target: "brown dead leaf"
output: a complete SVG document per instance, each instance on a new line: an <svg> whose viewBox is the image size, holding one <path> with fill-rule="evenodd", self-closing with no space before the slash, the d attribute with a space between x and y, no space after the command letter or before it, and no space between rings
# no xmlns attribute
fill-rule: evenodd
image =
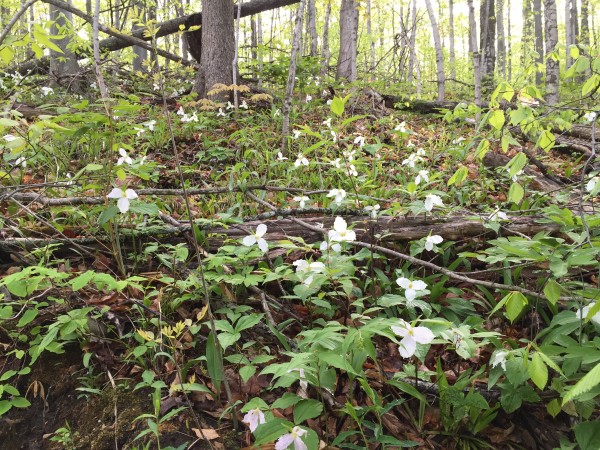
<svg viewBox="0 0 600 450"><path fill-rule="evenodd" d="M214 429L208 428L210 429L204 429L192 428L192 429L198 438L208 440L212 440L216 439L220 437L217 431Z"/></svg>

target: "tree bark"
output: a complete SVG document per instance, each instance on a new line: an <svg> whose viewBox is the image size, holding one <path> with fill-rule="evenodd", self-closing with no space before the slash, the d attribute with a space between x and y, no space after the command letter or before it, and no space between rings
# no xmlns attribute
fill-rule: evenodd
<svg viewBox="0 0 600 450"><path fill-rule="evenodd" d="M375 58L375 38L372 31L372 15L371 0L366 0L366 19L367 33L369 45L369 59L368 70L373 76L375 69L376 65Z"/></svg>
<svg viewBox="0 0 600 450"><path fill-rule="evenodd" d="M145 28L146 27L142 24L146 22L146 13L145 2L138 0L134 2L134 7L137 11L137 17L135 21L132 26L132 35L134 35L136 31L140 30L142 33ZM134 57L132 66L134 71L145 72L144 63L148 57L148 52L145 48L138 46L134 46L133 49Z"/></svg>
<svg viewBox="0 0 600 450"><path fill-rule="evenodd" d="M545 99L548 104L553 105L559 102L559 64L551 55L554 51L558 43L558 36L557 17L556 4L555 0L544 0L544 11L546 35L546 50L547 54L545 55L546 63L546 90Z"/></svg>
<svg viewBox="0 0 600 450"><path fill-rule="evenodd" d="M357 70L358 9L358 4L357 0L342 0L340 12L340 45L336 75L337 80L345 79L351 82L356 80Z"/></svg>
<svg viewBox="0 0 600 450"><path fill-rule="evenodd" d="M320 73L321 77L326 77L329 67L330 60L331 54L329 47L329 28L331 12L331 0L328 0L325 12L324 23L323 27L322 50L321 48L322 56L322 67Z"/></svg>
<svg viewBox="0 0 600 450"><path fill-rule="evenodd" d="M445 79L444 66L443 53L439 30L434 11L430 0L425 1L427 8L429 17L431 24L436 56L437 78L437 101L444 101L445 97Z"/></svg>
<svg viewBox="0 0 600 450"><path fill-rule="evenodd" d="M504 24L504 0L497 0L497 5L496 9L497 13L497 32L498 36L497 43L498 67L498 72L502 78L506 78L506 48Z"/></svg>
<svg viewBox="0 0 600 450"><path fill-rule="evenodd" d="M307 0L306 9L307 15L306 30L306 34L308 37L307 42L309 43L308 56L314 57L318 56L318 41L316 23L316 11L315 0Z"/></svg>
<svg viewBox="0 0 600 450"><path fill-rule="evenodd" d="M449 0L449 60L451 76L452 80L456 80L455 54L455 45L454 22L454 4L453 0Z"/></svg>
<svg viewBox="0 0 600 450"><path fill-rule="evenodd" d="M478 50L477 33L474 9L473 0L468 0L469 18L469 52L471 55L473 63L474 81L475 86L474 89L474 100L477 105L481 105L481 81L480 58Z"/></svg>
<svg viewBox="0 0 600 450"><path fill-rule="evenodd" d="M533 0L533 21L534 29L535 49L536 53L535 62L538 66L543 64L544 50L544 40L542 22L542 0ZM540 86L542 83L543 74L540 68L536 68L536 85Z"/></svg>
<svg viewBox="0 0 600 450"><path fill-rule="evenodd" d="M232 0L202 0L203 13L201 30L202 36L202 51L200 68L197 75L193 90L202 97L206 97L215 84L223 84L229 86L233 81L233 75L232 64L235 54L234 19L234 8ZM230 92L226 91L209 97L219 100L229 98Z"/></svg>
<svg viewBox="0 0 600 450"><path fill-rule="evenodd" d="M480 9L481 31L481 42L480 46L481 52L481 80L482 90L485 94L489 94L494 90L495 86L494 74L496 57L495 52L496 19L495 14L495 7L494 0L482 0Z"/></svg>

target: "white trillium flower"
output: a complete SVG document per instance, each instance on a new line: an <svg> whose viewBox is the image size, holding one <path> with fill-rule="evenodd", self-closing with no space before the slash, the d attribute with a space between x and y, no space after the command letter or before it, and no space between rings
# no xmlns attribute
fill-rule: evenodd
<svg viewBox="0 0 600 450"><path fill-rule="evenodd" d="M11 142L16 140L18 138L11 134L6 134L8 135L4 135L3 138L6 142Z"/></svg>
<svg viewBox="0 0 600 450"><path fill-rule="evenodd" d="M309 197L305 196L295 196L293 199L294 201L299 202L299 206L302 210L305 206L306 202L310 200Z"/></svg>
<svg viewBox="0 0 600 450"><path fill-rule="evenodd" d="M299 153L297 158L294 164L296 168L302 165L307 166L309 165L309 160L300 153Z"/></svg>
<svg viewBox="0 0 600 450"><path fill-rule="evenodd" d="M407 165L411 168L415 168L416 163L423 160L423 158L418 155L414 153L410 154L408 158L407 158L402 161L402 165Z"/></svg>
<svg viewBox="0 0 600 450"><path fill-rule="evenodd" d="M418 156L425 156L426 154L425 150L422 148L418 148L416 154Z"/></svg>
<svg viewBox="0 0 600 450"><path fill-rule="evenodd" d="M432 331L426 327L414 327L407 322L401 319L399 326L391 326L392 331L398 336L402 337L399 348L399 352L402 357L407 358L412 357L416 350L416 344L428 344L433 341L434 335Z"/></svg>
<svg viewBox="0 0 600 450"><path fill-rule="evenodd" d="M277 116L281 115L281 110L277 108L278 109L275 109L274 113L274 117L279 117Z"/></svg>
<svg viewBox="0 0 600 450"><path fill-rule="evenodd" d="M336 143L337 141L337 133L335 131L331 130L330 129L330 134L331 132L333 142Z"/></svg>
<svg viewBox="0 0 600 450"><path fill-rule="evenodd" d="M27 164L26 158L22 157L24 156L20 156L13 162L14 166L20 166L24 168L28 165Z"/></svg>
<svg viewBox="0 0 600 450"><path fill-rule="evenodd" d="M402 133L406 133L406 124L404 121L402 122L394 128L394 131L398 131Z"/></svg>
<svg viewBox="0 0 600 450"><path fill-rule="evenodd" d="M361 135L360 135L354 139L354 144L359 145L360 149L361 148L365 145L365 138Z"/></svg>
<svg viewBox="0 0 600 450"><path fill-rule="evenodd" d="M411 280L404 277L399 277L396 281L399 286L405 290L405 296L408 302L413 301L416 297L417 293L421 292L427 289L427 284L421 280Z"/></svg>
<svg viewBox="0 0 600 450"><path fill-rule="evenodd" d="M358 175L358 173L354 165L353 164L349 164L347 167L346 171L346 175L351 176L357 177Z"/></svg>
<svg viewBox="0 0 600 450"><path fill-rule="evenodd" d="M342 203L346 196L346 191L343 189L333 189L329 191L329 193L325 196L328 197L334 197L334 201L338 206Z"/></svg>
<svg viewBox="0 0 600 450"><path fill-rule="evenodd" d="M153 120L143 123L150 131L154 131L154 127L156 123L156 121L154 120Z"/></svg>
<svg viewBox="0 0 600 450"><path fill-rule="evenodd" d="M136 136L138 137L146 131L144 128L136 127L134 127L134 129L136 132Z"/></svg>
<svg viewBox="0 0 600 450"><path fill-rule="evenodd" d="M258 425L266 423L265 415L258 407L247 412L245 416L243 417L242 421L248 425L251 432L254 432L258 426Z"/></svg>
<svg viewBox="0 0 600 450"><path fill-rule="evenodd" d="M41 87L41 90L44 96L46 96L50 94L50 93L54 93L54 89L53 88L44 86L45 87Z"/></svg>
<svg viewBox="0 0 600 450"><path fill-rule="evenodd" d="M138 198L137 193L132 189L128 189L124 190L120 188L115 188L106 196L109 198L117 199L117 206L122 214L126 213L129 209L130 205L130 200Z"/></svg>
<svg viewBox="0 0 600 450"><path fill-rule="evenodd" d="M432 251L435 245L439 244L443 242L443 238L441 236L437 235L431 235L427 237L425 241L425 249L428 251Z"/></svg>
<svg viewBox="0 0 600 450"><path fill-rule="evenodd" d="M219 108L219 109L216 115L218 117L225 117L226 115L222 108Z"/></svg>
<svg viewBox="0 0 600 450"><path fill-rule="evenodd" d="M176 113L176 114L181 116L185 115L185 114L184 110L182 106L180 106Z"/></svg>
<svg viewBox="0 0 600 450"><path fill-rule="evenodd" d="M432 211L432 210L434 206L438 206L443 207L443 203L441 199L438 195L432 194L428 194L426 197L424 204L425 208L425 210L429 212Z"/></svg>
<svg viewBox="0 0 600 450"><path fill-rule="evenodd" d="M503 220L508 220L508 218L507 214L497 209L488 217L488 220L492 221Z"/></svg>
<svg viewBox="0 0 600 450"><path fill-rule="evenodd" d="M240 106L240 108L244 109L248 109L248 105L245 100L243 100Z"/></svg>
<svg viewBox="0 0 600 450"><path fill-rule="evenodd" d="M234 106L229 100L227 103L226 109L229 110L234 108Z"/></svg>
<svg viewBox="0 0 600 450"><path fill-rule="evenodd" d="M292 133L293 133L293 137L294 139L298 139L302 133L300 130L294 129Z"/></svg>
<svg viewBox="0 0 600 450"><path fill-rule="evenodd" d="M332 104L332 99L328 99L326 103L327 103L328 106Z"/></svg>
<svg viewBox="0 0 600 450"><path fill-rule="evenodd" d="M428 174L429 174L428 170L420 170L418 173L417 177L415 179L415 184L418 185L420 184L423 179L425 182L429 182L429 178Z"/></svg>
<svg viewBox="0 0 600 450"><path fill-rule="evenodd" d="M503 350L496 350L490 359L490 363L491 367L495 367L499 365L501 366L503 370L506 370L506 358L508 354L508 352Z"/></svg>
<svg viewBox="0 0 600 450"><path fill-rule="evenodd" d="M596 302L593 302L589 304L580 309L577 313L577 317L580 319L584 320L586 319L588 315L590 310L596 305ZM590 319L590 320L598 325L600 325L600 312L597 312L597 313L593 315Z"/></svg>
<svg viewBox="0 0 600 450"><path fill-rule="evenodd" d="M267 226L264 224L258 224L257 228L255 233L244 237L243 242L242 240L243 245L247 246L251 246L257 244L261 251L266 252L268 251L268 245L267 241L263 237L267 231Z"/></svg>
<svg viewBox="0 0 600 450"><path fill-rule="evenodd" d="M341 252L341 245L338 243L333 243L326 241L322 241L319 248L321 252L326 252L330 249L335 252Z"/></svg>
<svg viewBox="0 0 600 450"><path fill-rule="evenodd" d="M302 437L306 434L306 430L303 429L295 425L291 431L291 432L283 435L276 441L275 446L275 450L287 450L292 444L294 450L308 450L307 445L303 442Z"/></svg>
<svg viewBox="0 0 600 450"><path fill-rule="evenodd" d="M331 123L332 119L331 117L329 118L323 122L321 123L327 126L329 128L331 128Z"/></svg>
<svg viewBox="0 0 600 450"><path fill-rule="evenodd" d="M335 242L354 241L356 240L356 233L352 230L348 230L346 221L342 217L338 216L334 222L334 226L333 230L329 230L328 236L329 241Z"/></svg>
<svg viewBox="0 0 600 450"><path fill-rule="evenodd" d="M595 112L589 112L585 114L584 117L588 122L591 122L595 120L597 116L597 113Z"/></svg>
<svg viewBox="0 0 600 450"><path fill-rule="evenodd" d="M288 158L283 156L282 152L278 152L277 156L277 160L282 161L287 160Z"/></svg>
<svg viewBox="0 0 600 450"><path fill-rule="evenodd" d="M345 160L346 160L349 162L350 162L354 161L354 157L356 153L356 150L352 150L350 151L343 151L342 154Z"/></svg>
<svg viewBox="0 0 600 450"><path fill-rule="evenodd" d="M330 166L331 165L338 169L341 167L341 159L339 158L336 159L330 162Z"/></svg>
<svg viewBox="0 0 600 450"><path fill-rule="evenodd" d="M595 176L591 178L590 179L586 185L586 189L588 192L592 192L597 186L600 181L600 176Z"/></svg>
<svg viewBox="0 0 600 450"><path fill-rule="evenodd" d="M452 141L452 144L460 144L461 142L467 140L463 137L461 136L457 138Z"/></svg>
<svg viewBox="0 0 600 450"><path fill-rule="evenodd" d="M312 96L308 94L306 96L306 103L308 103L312 100Z"/></svg>
<svg viewBox="0 0 600 450"><path fill-rule="evenodd" d="M117 162L117 165L121 165L124 163L131 165L133 162L132 158L129 155L125 149L121 148L119 148L118 152L120 156Z"/></svg>
<svg viewBox="0 0 600 450"><path fill-rule="evenodd" d="M326 268L323 262L313 262L309 263L308 261L304 260L297 260L292 263L296 268L296 273L300 274L301 273L313 272L314 273L323 273Z"/></svg>
<svg viewBox="0 0 600 450"><path fill-rule="evenodd" d="M376 204L372 206L371 205L367 206L364 208L367 213L374 219L376 218L379 210L380 210L380 205L378 204Z"/></svg>

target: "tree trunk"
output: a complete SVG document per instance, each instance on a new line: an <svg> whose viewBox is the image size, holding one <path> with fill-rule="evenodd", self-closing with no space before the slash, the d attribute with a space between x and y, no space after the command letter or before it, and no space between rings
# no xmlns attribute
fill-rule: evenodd
<svg viewBox="0 0 600 450"><path fill-rule="evenodd" d="M408 73L408 80L409 84L413 84L416 60L416 4L416 0L412 0L412 18L410 34L409 56Z"/></svg>
<svg viewBox="0 0 600 450"><path fill-rule="evenodd" d="M453 0L449 0L449 60L451 75L452 80L456 80L455 54L455 46L454 23L454 7Z"/></svg>
<svg viewBox="0 0 600 450"><path fill-rule="evenodd" d="M480 58L478 50L477 33L473 0L467 0L469 13L469 52L471 55L473 63L474 83L475 84L474 91L474 100L477 105L481 105L481 79Z"/></svg>
<svg viewBox="0 0 600 450"><path fill-rule="evenodd" d="M554 51L558 43L558 36L557 17L556 4L555 0L544 0L544 12L546 36L546 90L545 99L548 104L553 105L557 103L559 99L559 63L550 55Z"/></svg>
<svg viewBox="0 0 600 450"><path fill-rule="evenodd" d="M522 0L523 21L522 24L522 33L521 40L522 46L521 63L522 67L527 67L529 63L528 59L530 56L533 49L534 29L534 23L532 5L532 0Z"/></svg>
<svg viewBox="0 0 600 450"><path fill-rule="evenodd" d="M340 45L336 76L337 80L345 79L350 82L355 81L357 74L357 61L358 15L358 4L357 0L342 0L340 12Z"/></svg>
<svg viewBox="0 0 600 450"><path fill-rule="evenodd" d="M495 7L494 0L482 0L480 9L481 31L481 42L480 46L481 52L481 79L482 91L486 94L491 93L495 87L494 75L495 65L495 40L496 26Z"/></svg>
<svg viewBox="0 0 600 450"><path fill-rule="evenodd" d="M77 79L79 74L79 67L76 55L71 52L67 47L70 40L70 35L73 30L72 21L72 13L51 5L50 8L50 18L53 22L51 33L55 35L60 35L64 38L55 41L56 45L64 52L62 53L50 51L50 84L55 86L62 85L73 91L79 91L83 87L80 80Z"/></svg>
<svg viewBox="0 0 600 450"><path fill-rule="evenodd" d="M444 101L445 95L445 77L444 68L443 53L439 30L434 11L430 0L425 1L427 8L429 17L431 24L436 56L437 78L437 101Z"/></svg>
<svg viewBox="0 0 600 450"><path fill-rule="evenodd" d="M331 54L329 47L329 27L331 12L331 0L328 0L325 13L324 24L323 28L322 49L322 67L320 73L321 77L325 77L328 71Z"/></svg>
<svg viewBox="0 0 600 450"><path fill-rule="evenodd" d="M366 18L367 34L369 45L369 61L368 70L373 76L376 64L375 59L375 38L372 32L372 17L371 0L366 0Z"/></svg>
<svg viewBox="0 0 600 450"><path fill-rule="evenodd" d="M543 64L544 50L544 42L542 22L542 9L541 0L533 0L534 27L535 41L535 50L536 52L535 63L539 65ZM542 71L538 68L536 71L536 85L540 86L542 83Z"/></svg>
<svg viewBox="0 0 600 450"><path fill-rule="evenodd" d="M307 0L306 9L307 7L307 13L306 34L308 37L307 42L311 43L310 44L308 54L309 56L314 57L318 56L318 42L316 22L316 11L315 0Z"/></svg>
<svg viewBox="0 0 600 450"><path fill-rule="evenodd" d="M506 33L509 38L507 41L507 67L508 65L507 74L507 80L510 82L512 78L512 63L513 59L512 54L512 46L510 36L512 36L511 23L511 0L507 0L507 11L509 12L507 15L507 33Z"/></svg>
<svg viewBox="0 0 600 450"><path fill-rule="evenodd" d="M581 25L580 30L579 41L584 45L589 45L590 41L590 37L589 28L590 30L589 17L590 7L589 0L581 0Z"/></svg>
<svg viewBox="0 0 600 450"><path fill-rule="evenodd" d="M497 24L498 34L497 45L498 65L498 69L499 73L502 78L506 78L506 47L504 25L504 0L497 0Z"/></svg>
<svg viewBox="0 0 600 450"><path fill-rule="evenodd" d="M142 72L145 71L143 64L147 59L148 55L148 51L144 48L138 46L134 46L133 51L135 56L133 62L133 70ZM134 6L137 10L138 14L137 18L141 21L145 23L146 21L146 13L145 2L139 0L134 2ZM142 31L145 27L135 22L132 26L132 34L135 34L136 31Z"/></svg>

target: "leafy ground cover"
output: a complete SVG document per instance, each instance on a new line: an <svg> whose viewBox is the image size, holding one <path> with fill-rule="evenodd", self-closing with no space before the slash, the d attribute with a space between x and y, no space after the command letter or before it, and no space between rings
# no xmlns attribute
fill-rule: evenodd
<svg viewBox="0 0 600 450"><path fill-rule="evenodd" d="M595 134L595 116L573 109L537 110L504 82L484 109L466 103L427 117L378 105L360 89L323 96L315 78L297 100L288 152L281 154L281 111L271 98L243 92L239 109L230 104L211 105L184 94L167 102L136 87L103 104L93 96L72 101L59 92L30 88L39 114L29 121L18 114L0 120L3 161L0 192L1 229L0 380L0 436L16 448L239 448L400 448L597 449L600 445L597 396L599 388L598 215L594 209L600 187L593 143L590 154L556 152L558 135L572 131L574 124Z"/></svg>

